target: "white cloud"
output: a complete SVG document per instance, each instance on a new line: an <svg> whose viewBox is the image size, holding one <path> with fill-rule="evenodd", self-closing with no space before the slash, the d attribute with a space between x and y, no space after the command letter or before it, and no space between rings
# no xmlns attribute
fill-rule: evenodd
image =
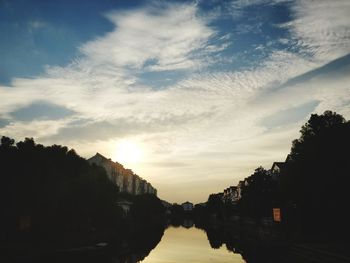
<svg viewBox="0 0 350 263"><path fill-rule="evenodd" d="M299 47L304 51L309 52L314 58L323 62L327 62L350 53L350 2L347 0L333 0L335 1L319 0L315 1L299 0L292 7L293 14L295 17L292 21L284 25L286 28L290 29L292 36L297 42Z"/></svg>
<svg viewBox="0 0 350 263"><path fill-rule="evenodd" d="M116 25L115 30L100 38L89 42L82 46L81 51L86 55L64 67L47 67L45 74L32 79L13 79L11 87L0 87L0 95L3 100L0 106L0 110L5 117L11 112L20 107L28 106L34 101L48 101L68 108L77 112L81 118L87 118L97 121L103 121L107 119L131 118L142 120L146 116L146 122L154 122L154 120L167 118L187 115L182 111L172 111L158 101L163 99L169 103L172 103L165 91L154 91L148 87L136 85L137 81L135 73L139 72L144 65L151 61L143 70L166 70L198 68L204 62L196 52L203 54L210 51L205 50L209 38L216 34L207 24L209 22L198 16L196 6L192 4L188 5L170 4L159 7L155 5L146 8L124 12L112 12L107 14L108 19Z"/></svg>
<svg viewBox="0 0 350 263"><path fill-rule="evenodd" d="M6 136L22 140L26 137L34 137L35 139L44 137L48 134L53 134L57 133L59 129L64 127L68 124L68 120L43 120L41 121L36 120L29 122L12 122L4 129L0 129L1 136Z"/></svg>
<svg viewBox="0 0 350 263"><path fill-rule="evenodd" d="M98 64L103 64L107 63L120 67L135 69L141 69L147 62L151 61L155 64L147 67L150 70L159 71L177 69L187 69L196 67L200 67L202 62L199 55L198 57L193 53L205 47L208 39L216 33L207 26L207 21L197 15L197 10L195 5L177 5L154 6L136 11L118 12L112 12L107 14L107 18L116 25L116 30L101 38L89 42L81 47L82 53Z"/></svg>

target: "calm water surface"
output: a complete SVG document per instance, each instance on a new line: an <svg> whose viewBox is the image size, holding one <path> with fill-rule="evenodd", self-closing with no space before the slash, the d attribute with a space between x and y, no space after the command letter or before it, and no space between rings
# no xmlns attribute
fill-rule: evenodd
<svg viewBox="0 0 350 263"><path fill-rule="evenodd" d="M245 262L239 254L235 254L227 250L225 245L218 249L211 248L205 232L199 229L193 227L188 229L183 227L173 228L175 227L169 227L165 232L160 242L157 246L142 262L149 263L170 263L193 262L191 263L199 262L204 263L209 262L226 263L241 263Z"/></svg>

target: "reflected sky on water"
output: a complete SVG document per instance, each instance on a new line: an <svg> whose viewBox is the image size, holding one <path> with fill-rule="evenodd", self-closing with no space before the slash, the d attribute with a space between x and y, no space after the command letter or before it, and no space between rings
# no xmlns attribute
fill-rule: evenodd
<svg viewBox="0 0 350 263"><path fill-rule="evenodd" d="M223 246L219 249L213 249L210 245L205 232L199 229L193 227L188 229L183 227L175 228L170 226L165 232L161 241L155 249L151 252L149 256L142 261L146 263L155 263L159 262L164 263L173 263L190 262L194 263L197 262L204 263L209 262L224 263L228 262L233 263L241 263L245 262L239 254L235 254L227 250L225 246Z"/></svg>

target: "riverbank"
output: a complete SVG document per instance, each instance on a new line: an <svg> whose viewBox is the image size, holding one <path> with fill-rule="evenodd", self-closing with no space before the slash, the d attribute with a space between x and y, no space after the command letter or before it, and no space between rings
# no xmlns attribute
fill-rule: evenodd
<svg viewBox="0 0 350 263"><path fill-rule="evenodd" d="M70 247L61 245L57 246L52 244L40 245L34 243L5 245L0 245L0 262L11 263L45 262L50 261L54 258L54 262L99 262L104 258L109 259L113 258L114 262L127 262L130 257L140 260L147 256L152 249L157 246L163 235L166 226L163 218L158 218L143 224L130 220L129 224L125 225L123 232L115 233L111 234L111 238L107 241L81 246Z"/></svg>
<svg viewBox="0 0 350 263"><path fill-rule="evenodd" d="M134 254L138 259L146 256L158 243L163 235L166 224L163 205L157 197L152 195L130 196L123 194L123 198L129 200L132 204L128 213L119 213L113 223L97 229L91 225L84 225L74 228L70 232L68 225L63 227L59 225L52 226L47 232L39 231L35 227L21 231L11 232L11 235L2 236L0 244L0 256L4 259L0 262L31 262L52 257L60 257L65 258L90 256L93 257L103 256L127 258L129 254ZM62 228L69 229L65 231L57 231ZM104 221L111 222L107 217Z"/></svg>
<svg viewBox="0 0 350 263"><path fill-rule="evenodd" d="M266 221L262 220L258 223L254 220L245 218L245 219L220 221L212 218L204 222L196 220L195 226L206 231L209 240L213 248L216 248L225 245L231 251L242 254L247 262L260 262L307 263L311 262L316 263L343 263L350 262L350 243L342 241L337 242L324 240L321 241L310 237L301 236L300 233L292 233L292 229L287 229L283 224L266 224Z"/></svg>

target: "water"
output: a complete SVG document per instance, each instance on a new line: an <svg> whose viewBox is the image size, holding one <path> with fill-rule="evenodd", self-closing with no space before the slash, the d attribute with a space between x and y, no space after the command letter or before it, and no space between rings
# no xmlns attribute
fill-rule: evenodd
<svg viewBox="0 0 350 263"><path fill-rule="evenodd" d="M163 225L155 228L149 226L137 229L127 236L120 240L110 244L106 248L89 249L83 248L76 250L54 252L26 251L29 253L10 253L0 254L0 262L11 263L30 263L34 262L39 263L43 262L60 263L82 262L89 263L180 263L184 262L199 263L215 262L222 263L248 263L285 262L285 257L279 257L282 255L271 242L267 236L261 234L267 232L256 230L252 232L252 227L246 228L230 226L206 225L203 229L195 228L192 220L185 220L180 227L169 226L165 230ZM293 263L298 261L288 261Z"/></svg>
<svg viewBox="0 0 350 263"><path fill-rule="evenodd" d="M236 254L227 250L226 246L221 246L220 248L216 249L211 248L206 232L202 230L192 227L193 228L176 227L169 227L165 232L160 242L157 246L142 262L145 263L175 263L190 262L194 263L199 262L204 263L211 262L224 263L228 262L233 263L240 263L245 262L240 254Z"/></svg>

